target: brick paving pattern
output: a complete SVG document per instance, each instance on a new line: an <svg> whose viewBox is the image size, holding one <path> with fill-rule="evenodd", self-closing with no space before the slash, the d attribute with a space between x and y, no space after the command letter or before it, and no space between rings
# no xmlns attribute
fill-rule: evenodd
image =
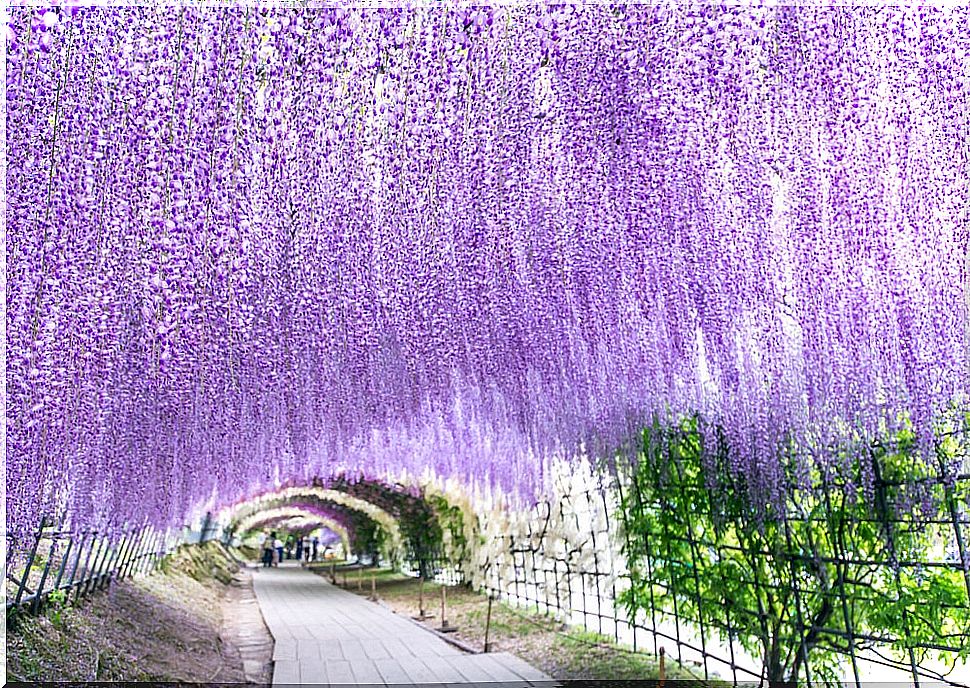
<svg viewBox="0 0 970 688"><path fill-rule="evenodd" d="M557 682L510 653L467 654L447 643L429 631L364 598L336 587L323 578L288 562L277 568L257 570L254 574L254 589L265 621L275 640L273 686L308 685L434 686L444 688L473 685L494 688L555 687Z"/></svg>

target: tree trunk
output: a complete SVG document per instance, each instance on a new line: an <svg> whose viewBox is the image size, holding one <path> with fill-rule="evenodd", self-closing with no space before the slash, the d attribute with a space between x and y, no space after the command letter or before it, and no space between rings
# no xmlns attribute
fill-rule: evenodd
<svg viewBox="0 0 970 688"><path fill-rule="evenodd" d="M772 637L771 648L767 658L768 683L770 688L795 688L796 684L795 681L788 678L788 673L784 665L781 660L781 645L779 635L776 630Z"/></svg>

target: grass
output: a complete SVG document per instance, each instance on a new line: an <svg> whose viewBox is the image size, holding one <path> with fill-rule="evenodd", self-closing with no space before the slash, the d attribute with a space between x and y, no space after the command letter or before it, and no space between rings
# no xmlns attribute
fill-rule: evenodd
<svg viewBox="0 0 970 688"><path fill-rule="evenodd" d="M659 664L657 658L642 652L635 653L615 643L613 638L579 629L564 630L560 622L537 613L515 608L504 602L494 601L492 607L489 640L495 652L505 651L516 655L556 679L618 680L659 679ZM357 592L357 571L347 571L348 591L366 596L370 594L372 576L380 600L399 613L415 617L419 610L419 580L388 569L364 569L362 590ZM486 596L462 586L446 588L446 611L448 623L458 627L455 638L474 648L483 650L488 602ZM440 625L440 586L430 582L424 584L424 607L436 617L423 623L432 628ZM667 657L665 664L666 679L697 681L704 677L699 669L689 670ZM330 565L316 564L310 567L317 573L329 577ZM713 686L727 686L726 682L714 680L707 683ZM343 583L343 574L338 566L337 574L338 585Z"/></svg>
<svg viewBox="0 0 970 688"><path fill-rule="evenodd" d="M163 571L147 577L115 582L73 604L55 599L37 616L24 615L10 619L7 630L7 674L11 681L99 681L244 682L242 668L220 640L221 602L226 589L221 581L232 577L232 567L218 544L210 543L201 547L183 547L168 560Z"/></svg>

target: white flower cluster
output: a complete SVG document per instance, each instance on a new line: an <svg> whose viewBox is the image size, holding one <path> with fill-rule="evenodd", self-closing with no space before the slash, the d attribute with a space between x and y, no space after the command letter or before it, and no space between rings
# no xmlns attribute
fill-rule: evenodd
<svg viewBox="0 0 970 688"><path fill-rule="evenodd" d="M256 499L239 504L227 510L228 518L236 519L252 514L265 512L269 505L288 502L295 503L302 499L309 498L323 502L329 502L361 512L369 517L378 524L387 536L383 548L382 555L390 561L398 561L403 560L405 550L403 539L397 519L386 511L370 502L337 490L310 486L285 488L275 492L265 494Z"/></svg>
<svg viewBox="0 0 970 688"><path fill-rule="evenodd" d="M619 501L611 479L584 460L580 462L558 462L553 465L552 494L529 511L513 510L504 496L496 494L487 499L480 494L471 495L456 479L442 480L428 471L419 482L425 494L443 496L450 506L460 508L467 547L460 555L446 543L446 552L455 564L459 563L467 581L475 588L486 587L504 592L513 598L529 597L531 601L569 613L581 610L580 595L603 597L602 603L612 603L612 595L627 567L622 554L622 534L618 517Z"/></svg>

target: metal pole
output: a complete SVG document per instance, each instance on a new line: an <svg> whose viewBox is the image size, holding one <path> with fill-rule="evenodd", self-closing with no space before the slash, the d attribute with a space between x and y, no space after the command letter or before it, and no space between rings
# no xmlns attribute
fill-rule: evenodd
<svg viewBox="0 0 970 688"><path fill-rule="evenodd" d="M903 595L901 579L897 557L894 533L894 525L890 518L889 509L887 505L886 486L882 479L880 463L874 454L870 454L876 486L876 505L879 517L884 527L889 549L890 562L894 570L894 576L897 595L901 598ZM905 605L902 610L902 618L906 644L915 688L920 688L919 673L914 651L911 642L912 638L907 610ZM844 575L841 594L845 600L844 583ZM843 535L843 556L847 558Z"/></svg>

